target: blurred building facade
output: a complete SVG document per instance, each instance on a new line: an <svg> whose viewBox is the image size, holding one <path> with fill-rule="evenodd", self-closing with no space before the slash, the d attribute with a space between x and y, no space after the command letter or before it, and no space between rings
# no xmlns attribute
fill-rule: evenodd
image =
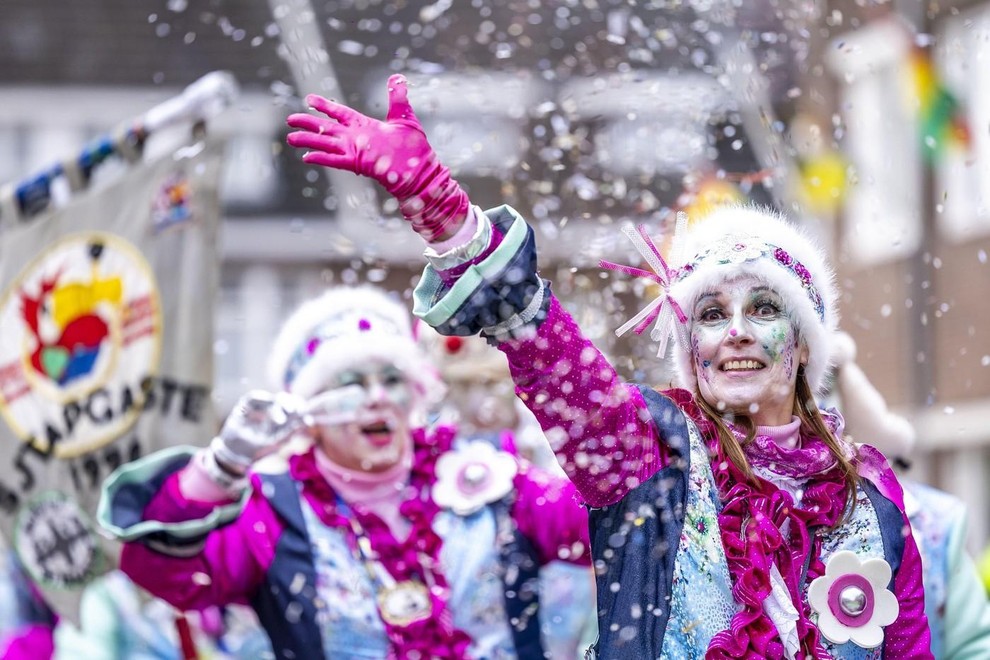
<svg viewBox="0 0 990 660"><path fill-rule="evenodd" d="M750 198L797 212L833 247L843 288L843 325L857 340L861 365L893 406L917 424L920 447L914 470L918 477L962 496L970 504L974 546L988 539L990 418L990 309L982 301L990 287L990 80L982 72L990 55L990 2L862 2L851 0L734 3L727 0L639 3L600 0L428 2L169 0L140 4L121 0L6 0L0 29L0 182L17 181L150 108L211 70L232 70L243 88L238 102L208 127L230 137L221 248L223 286L215 317L216 401L221 413L249 387L266 386L264 355L281 319L300 301L330 283L371 281L408 294L419 272L419 250L380 191L354 178L308 168L284 144L284 118L308 91L331 95L381 117L388 73L403 70L413 82L412 99L437 148L480 206L511 202L533 221L554 288L627 375L662 384L669 377L644 341L614 342L613 323L638 309L637 285L605 277L594 267L600 257L619 261L629 254L617 226L640 221L662 234L701 180L719 177ZM943 83L957 96L972 131L968 150L926 158L914 104L903 95L905 59L911 45L929 45Z"/></svg>
<svg viewBox="0 0 990 660"><path fill-rule="evenodd" d="M990 136L986 130L990 116L990 82L983 65L989 56L986 40L990 32L990 4L973 2L942 4L935 14L923 3L894 3L888 12L851 3L833 3L849 25L858 17L859 24L829 38L823 49L822 65L831 73L834 119L841 117L842 147L856 177L838 219L835 245L844 297L843 325L857 340L862 367L893 406L914 423L919 439L912 475L962 496L970 506L970 540L973 547L988 537L987 464L990 412L990 311L983 302L990 285L990 207L987 203L990 168ZM907 54L917 45L928 50L944 91L953 94L968 131L968 144L949 134L934 138L924 125L926 97L912 89L920 72Z"/></svg>

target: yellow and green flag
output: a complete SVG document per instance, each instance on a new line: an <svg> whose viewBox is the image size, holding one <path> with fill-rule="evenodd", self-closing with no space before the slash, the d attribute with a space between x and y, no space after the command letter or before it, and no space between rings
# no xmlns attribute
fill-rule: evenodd
<svg viewBox="0 0 990 660"><path fill-rule="evenodd" d="M942 156L946 151L956 149L968 150L971 143L971 136L964 109L959 101L946 86L936 70L928 50L916 46L911 49L908 59L909 90L917 109L922 142L922 150L927 158L932 159Z"/></svg>

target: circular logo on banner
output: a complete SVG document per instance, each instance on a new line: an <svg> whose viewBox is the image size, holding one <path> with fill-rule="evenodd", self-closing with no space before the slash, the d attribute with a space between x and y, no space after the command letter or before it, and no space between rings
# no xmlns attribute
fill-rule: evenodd
<svg viewBox="0 0 990 660"><path fill-rule="evenodd" d="M56 491L48 491L28 501L18 514L14 529L15 549L25 569L33 579L45 586L67 589L82 587L100 572L102 558L98 544L98 540L86 516L76 504L64 494Z"/></svg>
<svg viewBox="0 0 990 660"><path fill-rule="evenodd" d="M99 232L69 235L47 249L24 269L0 298L0 411L12 430L24 441L60 458L72 458L104 446L130 428L138 416L160 359L161 315L159 295L151 268L136 247L117 236Z"/></svg>

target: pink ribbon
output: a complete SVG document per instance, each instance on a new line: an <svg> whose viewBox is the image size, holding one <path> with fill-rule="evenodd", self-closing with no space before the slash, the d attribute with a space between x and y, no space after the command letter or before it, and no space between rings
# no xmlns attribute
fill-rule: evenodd
<svg viewBox="0 0 990 660"><path fill-rule="evenodd" d="M650 338L659 343L657 357L664 357L670 336L675 332L674 317L684 326L688 319L682 308L669 293L675 270L670 268L648 234L645 226L640 225L635 229L626 226L623 231L653 270L653 273L637 267L618 264L603 260L599 261L600 267L635 277L642 277L656 282L662 289L662 293L628 321L615 331L617 336L621 336L631 329L639 335L656 320L656 324ZM672 256L677 255L680 238L686 225L687 215L679 211L676 222L673 243Z"/></svg>

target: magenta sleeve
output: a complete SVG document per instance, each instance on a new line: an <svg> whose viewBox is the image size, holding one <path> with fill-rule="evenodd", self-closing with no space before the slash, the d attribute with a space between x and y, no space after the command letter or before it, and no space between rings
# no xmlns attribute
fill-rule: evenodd
<svg viewBox="0 0 990 660"><path fill-rule="evenodd" d="M900 658L932 658L930 631L925 608L921 558L908 521L908 517L904 515L905 544L901 564L895 580L894 591L900 607L898 618L885 629L885 641L884 646L885 656Z"/></svg>
<svg viewBox="0 0 990 660"><path fill-rule="evenodd" d="M208 532L200 549L187 556L177 556L154 551L144 543L132 542L124 545L120 563L121 569L138 584L156 596L183 610L196 609L233 603L245 603L260 585L275 556L275 548L283 527L281 522L260 492L260 483L255 479L253 492L240 516L232 523ZM171 522L199 519L211 511L214 505L188 500L181 495L177 474L172 474L144 511L144 519Z"/></svg>
<svg viewBox="0 0 990 660"><path fill-rule="evenodd" d="M512 513L518 529L534 544L542 566L556 559L582 565L590 565L590 542L587 510L579 501L579 497L573 485L565 479L550 474L523 461L514 481L517 494Z"/></svg>
<svg viewBox="0 0 990 660"><path fill-rule="evenodd" d="M6 660L36 660L53 657L54 649L52 626L41 624L27 624L10 633L8 637L0 642L0 656Z"/></svg>
<svg viewBox="0 0 990 660"><path fill-rule="evenodd" d="M635 386L623 383L612 366L591 341L584 337L573 318L554 297L550 300L547 318L540 325L534 337L504 342L498 346L507 356L517 395L534 413L569 477L586 503L598 507L615 503L633 488L652 476L665 464L666 454L642 395Z"/></svg>

